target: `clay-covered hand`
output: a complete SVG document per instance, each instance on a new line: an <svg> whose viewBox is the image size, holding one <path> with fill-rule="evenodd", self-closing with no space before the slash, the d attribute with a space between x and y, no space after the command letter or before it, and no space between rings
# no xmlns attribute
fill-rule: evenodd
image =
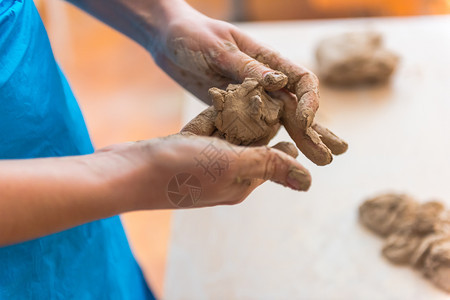
<svg viewBox="0 0 450 300"><path fill-rule="evenodd" d="M278 90L284 87L298 97L298 104L294 109L300 120L294 130L305 130L312 125L314 117L319 105L318 80L314 74L305 68L293 63L268 47L258 42L231 24L206 17L180 1L179 5L171 9L171 13L165 25L160 30L158 42L152 44L150 51L159 66L181 85L187 89L204 102L211 103L207 93L209 88L214 87L225 89L229 83L241 83L246 78L256 78L263 87L268 91Z"/></svg>
<svg viewBox="0 0 450 300"><path fill-rule="evenodd" d="M296 96L285 90L274 91L269 95L261 84L255 78L246 78L242 84L230 84L226 90L211 88L209 92L213 105L205 110L192 120L181 130L181 134L189 134L218 137L236 145L256 146L265 145L275 136L281 125L284 126L301 151L312 161L318 165L326 165L332 161L332 154L340 154L346 151L347 143L339 138L330 131L317 123L303 131L298 125L301 121L296 109L298 104Z"/></svg>
<svg viewBox="0 0 450 300"><path fill-rule="evenodd" d="M241 203L254 189L265 181L270 180L297 190L307 191L311 183L310 173L292 157L297 153L294 145L286 143L281 143L272 148L264 146L260 147L245 147L233 145L223 140L209 137L174 135L167 137L112 146L99 151L114 151L121 164L120 173L127 175L117 179L113 188L117 190L117 196L135 202L134 209L158 209L200 207Z"/></svg>
<svg viewBox="0 0 450 300"><path fill-rule="evenodd" d="M283 89L284 90L275 91L270 93L271 97L280 101L282 101L284 109L280 118L281 123L304 155L313 162L318 165L326 165L332 162L333 157L332 154L337 155L347 152L348 144L325 127L317 123L313 123L311 127L306 128L305 130L301 129L298 125L302 120L301 113L298 108L297 97L287 90Z"/></svg>

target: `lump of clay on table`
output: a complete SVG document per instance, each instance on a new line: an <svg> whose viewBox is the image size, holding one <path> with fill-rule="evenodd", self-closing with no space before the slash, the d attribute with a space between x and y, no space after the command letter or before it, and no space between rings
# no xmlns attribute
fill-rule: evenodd
<svg viewBox="0 0 450 300"><path fill-rule="evenodd" d="M318 67L318 74L321 81L330 84L340 86L353 86L363 84L370 84L387 82L397 66L399 60L398 56L388 49L384 48L381 34L374 32L350 32L331 37L323 40L318 45L316 51L316 56Z"/></svg>
<svg viewBox="0 0 450 300"><path fill-rule="evenodd" d="M445 291L450 292L450 211L446 210L442 203L436 201L432 201L420 204L410 197L402 194L386 194L366 200L359 208L361 222L374 232L387 237L382 250L383 255L393 263L403 264L408 263L421 270L424 275Z"/></svg>
<svg viewBox="0 0 450 300"><path fill-rule="evenodd" d="M447 235L447 238L444 238L434 243L431 247L427 256L426 257L423 268L423 274L435 283L436 285L450 293L450 239Z"/></svg>
<svg viewBox="0 0 450 300"><path fill-rule="evenodd" d="M418 204L415 199L403 194L397 194L389 193L366 200L359 208L360 218L361 222L367 227L381 236L387 236L399 228L400 224L405 222L413 218L415 210Z"/></svg>
<svg viewBox="0 0 450 300"><path fill-rule="evenodd" d="M417 266L419 259L413 257L422 256L417 253L420 252L424 252L418 248L423 244L425 237L429 235L436 237L439 232L440 216L444 211L444 207L441 202L431 201L414 207L416 208L410 213L410 217L407 221L406 219L400 220L398 228L389 236L384 245L382 252L384 256L394 263L410 263Z"/></svg>
<svg viewBox="0 0 450 300"><path fill-rule="evenodd" d="M267 145L276 134L282 124L296 143L298 148L312 161L318 165L326 165L332 161L332 154L339 155L347 150L347 143L339 138L326 128L316 123L304 131L298 126L301 122L300 117L293 108L297 107L297 98L285 92L273 92L277 98L270 96L256 79L246 78L242 84L230 84L225 91L214 87L209 89L209 95L213 105L206 109L193 119L179 132L184 135L194 135L218 137L236 145L253 146ZM287 142L282 142L273 147L297 157L298 152L294 145ZM291 109L285 109L288 105Z"/></svg>

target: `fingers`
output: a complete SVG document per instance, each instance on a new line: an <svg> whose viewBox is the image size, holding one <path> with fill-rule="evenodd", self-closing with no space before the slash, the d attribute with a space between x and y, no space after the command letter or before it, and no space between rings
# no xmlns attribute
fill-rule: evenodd
<svg viewBox="0 0 450 300"><path fill-rule="evenodd" d="M340 139L327 129L315 123L312 128L303 129L297 124L300 122L299 113L300 115L299 107L296 107L296 96L285 90L279 90L281 91L271 92L271 96L282 101L286 108L282 117L281 121L289 134L303 154L316 164L319 165L326 165L332 162L332 153L337 155L346 151L347 147L347 143Z"/></svg>
<svg viewBox="0 0 450 300"><path fill-rule="evenodd" d="M267 147L249 147L239 156L237 164L239 166L238 173L239 180L252 180L256 179L269 180L289 187L296 190L307 191L311 184L311 177L308 171L292 157L278 150Z"/></svg>
<svg viewBox="0 0 450 300"><path fill-rule="evenodd" d="M215 130L215 126L214 124L216 116L216 112L213 106L206 109L193 119L181 129L180 133L183 135L187 135L191 134L203 136L211 136Z"/></svg>
<svg viewBox="0 0 450 300"><path fill-rule="evenodd" d="M317 165L321 166L326 165L331 163L333 159L332 154L329 148L324 144L320 138L319 134L311 128L309 128L304 132L298 131L294 133L296 142L298 140L297 146L305 156ZM294 131L291 127L291 132Z"/></svg>
<svg viewBox="0 0 450 300"><path fill-rule="evenodd" d="M288 142L280 142L273 146L272 147L272 148L277 149L289 155L294 158L296 158L298 155L299 154L297 148L292 143Z"/></svg>
<svg viewBox="0 0 450 300"><path fill-rule="evenodd" d="M294 117L286 117L281 120L283 124L291 138L293 139L297 146L304 155L314 163L321 166L326 165L332 162L332 156L331 152L325 144L321 141L320 137L315 130L311 128L307 128L306 130L300 129Z"/></svg>
<svg viewBox="0 0 450 300"><path fill-rule="evenodd" d="M294 92L299 100L298 104L299 116L299 125L303 128L309 128L312 124L316 113L319 107L319 101L318 80L316 76L312 73L308 71L309 73L304 74L296 84Z"/></svg>
<svg viewBox="0 0 450 300"><path fill-rule="evenodd" d="M267 65L274 70L280 71L288 77L288 81L286 88L297 96L299 103L300 111L299 115L300 121L298 125L305 129L311 126L316 112L319 106L319 94L318 90L319 82L317 76L307 69L293 63L289 60L283 57L277 52L257 42L245 34L235 29L233 36L237 42L238 46L242 51L263 64Z"/></svg>
<svg viewBox="0 0 450 300"><path fill-rule="evenodd" d="M318 95L311 91L302 95L301 97L297 96L299 100L298 109L299 122L298 125L304 129L309 128L312 124L315 117L315 114L318 109L318 99L319 99Z"/></svg>
<svg viewBox="0 0 450 300"><path fill-rule="evenodd" d="M301 121L299 116L301 113L299 106L296 106L296 96L287 91L281 89L280 91L272 92L271 96L284 102L285 109L281 119L281 122L290 136L304 155L313 162L318 165L325 165L331 163L332 159L331 151L327 147L321 140L319 135L311 128L303 129L299 124Z"/></svg>
<svg viewBox="0 0 450 300"><path fill-rule="evenodd" d="M225 42L226 46L224 51L223 51L216 57L212 63L216 64L221 71L235 80L241 83L246 78L254 78L268 91L278 90L284 87L288 81L288 77L281 72L274 70L239 50L237 46L229 42Z"/></svg>
<svg viewBox="0 0 450 300"><path fill-rule="evenodd" d="M338 137L328 129L316 123L311 127L320 135L320 138L323 142L331 151L334 155L338 155L344 153L348 148L348 144L344 141Z"/></svg>

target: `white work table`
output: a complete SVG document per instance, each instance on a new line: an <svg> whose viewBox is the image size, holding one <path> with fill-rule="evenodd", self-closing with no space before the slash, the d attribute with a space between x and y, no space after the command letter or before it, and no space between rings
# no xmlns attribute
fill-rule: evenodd
<svg viewBox="0 0 450 300"><path fill-rule="evenodd" d="M397 52L402 59L390 85L376 88L353 90L338 90L321 86L321 107L318 114L318 120L350 143L348 153L335 158L331 165L324 167L314 166L301 154L297 159L311 171L313 182L311 188L307 193L293 191L273 183L265 183L238 206L176 211L173 216L165 286L165 299L384 299L450 299L449 295L442 292L409 266L394 266L381 256L382 239L362 227L358 221L358 206L365 198L387 191L407 192L420 200L441 199L450 209L450 16L429 17L341 20L243 24L239 25L245 32L270 45L295 62L315 70L314 47L324 37L342 32L368 29L383 32L387 47ZM204 107L194 100L186 99L185 123ZM282 130L272 143L290 138Z"/></svg>

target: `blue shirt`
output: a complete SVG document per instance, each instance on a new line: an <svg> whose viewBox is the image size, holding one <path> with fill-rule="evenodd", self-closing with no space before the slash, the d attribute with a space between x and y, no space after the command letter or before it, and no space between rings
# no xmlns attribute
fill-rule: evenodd
<svg viewBox="0 0 450 300"><path fill-rule="evenodd" d="M0 159L17 159L91 154L93 149L81 112L65 78L55 61L45 29L33 2L29 0L0 0ZM0 248L0 299L154 299L146 284L141 271L130 250L120 219L117 216L83 225L61 232L23 243Z"/></svg>

